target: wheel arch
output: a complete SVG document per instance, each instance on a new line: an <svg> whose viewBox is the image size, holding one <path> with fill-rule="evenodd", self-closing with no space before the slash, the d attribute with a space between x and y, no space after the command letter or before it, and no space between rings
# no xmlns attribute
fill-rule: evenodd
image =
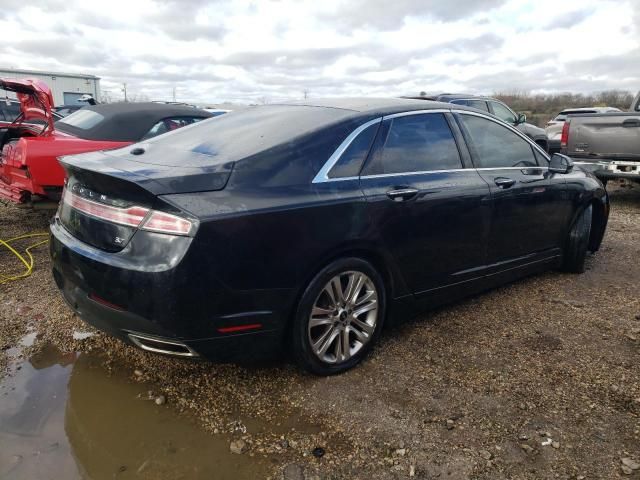
<svg viewBox="0 0 640 480"><path fill-rule="evenodd" d="M368 262L381 275L384 285L387 305L390 305L394 298L410 293L398 268L395 264L382 249L367 243L349 243L331 251L322 256L309 267L301 279L299 288L295 295L292 309L285 328L286 333L291 330L290 325L294 321L300 301L305 291L311 282L320 271L333 262L345 258L358 258Z"/></svg>
<svg viewBox="0 0 640 480"><path fill-rule="evenodd" d="M605 191L603 198L593 197L588 205L592 205L592 225L588 247L589 251L594 252L598 251L602 242L608 221L609 209L608 197Z"/></svg>

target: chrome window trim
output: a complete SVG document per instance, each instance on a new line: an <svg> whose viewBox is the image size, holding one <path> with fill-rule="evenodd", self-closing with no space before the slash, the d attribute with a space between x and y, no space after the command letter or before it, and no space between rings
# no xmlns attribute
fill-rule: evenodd
<svg viewBox="0 0 640 480"><path fill-rule="evenodd" d="M382 119L383 121L389 119L413 115L433 113L450 113L452 109L428 109L426 110L416 110L401 112L393 114L383 116Z"/></svg>
<svg viewBox="0 0 640 480"><path fill-rule="evenodd" d="M529 170L533 169L538 170L548 170L548 167L540 166L523 166L519 167L488 167L476 168L474 169L478 171L501 170Z"/></svg>
<svg viewBox="0 0 640 480"><path fill-rule="evenodd" d="M501 167L463 168L459 169L435 170L368 175L330 178L328 174L357 136L367 128L377 123L381 123L386 120L406 116L433 113L455 113L480 117L491 121L510 130L531 145L548 160L550 160L549 155L531 139L514 127L489 113L485 114L480 112L452 108L450 109L438 109L416 110L395 113L376 118L365 123L356 128L336 149L313 179L312 183L323 183L327 182L356 180L360 178L377 178L436 173L453 173L463 171L514 170L537 169L548 169L547 166Z"/></svg>
<svg viewBox="0 0 640 480"><path fill-rule="evenodd" d="M529 166L527 167L506 167L484 168L467 168L455 169L435 170L423 171L407 172L383 174L365 175L358 177L348 177L352 180L359 178L363 179L391 177L403 176L447 173L472 172L494 170L548 170L548 167L535 166Z"/></svg>
<svg viewBox="0 0 640 480"><path fill-rule="evenodd" d="M404 172L396 173L380 174L366 175L362 175L360 178L362 179L377 178L391 177L404 176L417 175L430 174L451 173L467 171L468 173L476 169L468 168L462 168L460 169L452 169L438 170L420 171Z"/></svg>
<svg viewBox="0 0 640 480"><path fill-rule="evenodd" d="M346 139L342 142L321 168L312 181L312 183L318 183L336 180L344 180L348 177L329 178L328 174L338 161L346 150L360 133L369 127L377 123L381 123L383 121L383 117L379 117L369 121L361 125L348 135Z"/></svg>

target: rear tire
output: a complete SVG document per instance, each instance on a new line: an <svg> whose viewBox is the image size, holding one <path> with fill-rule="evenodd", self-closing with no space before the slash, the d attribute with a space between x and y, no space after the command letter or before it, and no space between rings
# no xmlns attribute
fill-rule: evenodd
<svg viewBox="0 0 640 480"><path fill-rule="evenodd" d="M568 236L564 253L563 266L563 271L574 273L583 273L585 269L584 266L587 253L592 223L592 207L590 204L579 216L572 227Z"/></svg>
<svg viewBox="0 0 640 480"><path fill-rule="evenodd" d="M367 262L358 258L345 258L333 262L318 273L305 290L299 303L293 323L292 340L292 347L295 360L304 369L317 375L331 375L343 372L355 366L365 357L378 338L382 329L386 311L386 298L383 280L376 270Z"/></svg>

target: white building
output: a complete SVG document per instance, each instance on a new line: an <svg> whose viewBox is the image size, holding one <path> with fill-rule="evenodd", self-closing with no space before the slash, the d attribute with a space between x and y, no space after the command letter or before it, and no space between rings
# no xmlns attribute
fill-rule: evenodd
<svg viewBox="0 0 640 480"><path fill-rule="evenodd" d="M13 69L4 69L0 68L0 78L27 79L27 78L40 80L46 83L51 89L54 99L55 106L80 103L77 98L85 94L91 94L96 100L100 101L100 78L93 75L69 73L37 71L33 70Z"/></svg>

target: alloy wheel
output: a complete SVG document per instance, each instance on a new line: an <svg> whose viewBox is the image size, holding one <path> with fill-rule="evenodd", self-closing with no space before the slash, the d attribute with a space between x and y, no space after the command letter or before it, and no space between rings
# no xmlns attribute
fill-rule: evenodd
<svg viewBox="0 0 640 480"><path fill-rule="evenodd" d="M372 280L364 273L357 271L347 271L334 276L324 287L314 302L308 322L308 337L313 353L323 362L333 364L345 362L360 351L373 337L378 319L378 293Z"/></svg>

